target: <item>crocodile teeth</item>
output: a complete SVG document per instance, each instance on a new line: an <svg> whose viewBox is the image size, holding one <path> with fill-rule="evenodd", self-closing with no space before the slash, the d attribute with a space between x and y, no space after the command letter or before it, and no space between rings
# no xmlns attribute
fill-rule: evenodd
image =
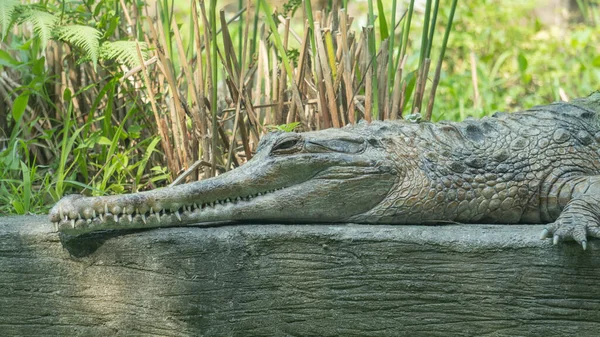
<svg viewBox="0 0 600 337"><path fill-rule="evenodd" d="M78 213L78 220L81 220L82 219L81 214L82 213Z"/></svg>
<svg viewBox="0 0 600 337"><path fill-rule="evenodd" d="M96 217L96 213L95 209L92 209L92 214L93 216L91 217L95 218Z"/></svg>
<svg viewBox="0 0 600 337"><path fill-rule="evenodd" d="M75 220L73 219L71 219L71 222L72 228L75 228Z"/></svg>
<svg viewBox="0 0 600 337"><path fill-rule="evenodd" d="M257 195L258 196L262 196L262 193L259 192Z"/></svg>
<svg viewBox="0 0 600 337"><path fill-rule="evenodd" d="M109 213L107 204L105 202L104 208L105 212L106 213L104 214Z"/></svg>
<svg viewBox="0 0 600 337"><path fill-rule="evenodd" d="M103 220L103 216L100 212L99 217L101 221L105 221Z"/></svg>
<svg viewBox="0 0 600 337"><path fill-rule="evenodd" d="M146 218L145 214L141 214L141 217L145 225L146 224L147 224Z"/></svg>
<svg viewBox="0 0 600 337"><path fill-rule="evenodd" d="M182 221L181 217L179 213L180 212L175 212L175 214L179 221Z"/></svg>
<svg viewBox="0 0 600 337"><path fill-rule="evenodd" d="M150 209L150 214L154 214L154 211L152 207Z"/></svg>
<svg viewBox="0 0 600 337"><path fill-rule="evenodd" d="M64 213L62 207L59 207L59 214L60 218L65 218Z"/></svg>
<svg viewBox="0 0 600 337"><path fill-rule="evenodd" d="M133 222L133 218L131 214L128 215L129 222Z"/></svg>
<svg viewBox="0 0 600 337"><path fill-rule="evenodd" d="M69 220L68 216L65 215L64 218L65 221L68 221Z"/></svg>
<svg viewBox="0 0 600 337"><path fill-rule="evenodd" d="M115 214L114 217L114 221L118 223L119 221L119 216Z"/></svg>
<svg viewBox="0 0 600 337"><path fill-rule="evenodd" d="M194 203L194 208L196 209L200 208L199 207L197 203Z"/></svg>
<svg viewBox="0 0 600 337"><path fill-rule="evenodd" d="M160 224L161 221L161 217L159 212L158 214L156 214L157 219Z"/></svg>

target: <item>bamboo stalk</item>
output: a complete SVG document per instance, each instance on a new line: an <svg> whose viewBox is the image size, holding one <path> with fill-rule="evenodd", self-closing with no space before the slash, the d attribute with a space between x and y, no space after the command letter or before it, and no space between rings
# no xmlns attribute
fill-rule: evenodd
<svg viewBox="0 0 600 337"><path fill-rule="evenodd" d="M211 121L211 156L210 161L212 166L211 169L211 176L215 176L216 172L216 156L218 136L217 109L217 79L216 32L216 16L215 12L216 0L211 0L210 9L211 19L210 22L206 14L206 9L203 0L199 0L205 31L205 45L211 45L211 48L207 48L205 49L207 61L207 91L211 94L210 99Z"/></svg>
<svg viewBox="0 0 600 337"><path fill-rule="evenodd" d="M368 53L366 58L369 62L366 66L366 73L363 73L363 79L365 79L365 111L364 118L370 123L373 109L373 69L371 66L371 62L374 58L368 59L372 56ZM369 51L368 42L370 34L369 31L373 27L364 27L363 32L364 50Z"/></svg>
<svg viewBox="0 0 600 337"><path fill-rule="evenodd" d="M328 114L330 116L333 127L338 128L340 127L340 122L332 79L332 72L329 66L329 61L326 49L323 43L323 38L319 22L315 22L315 35L317 52L319 57L317 62L321 70L321 75L325 85L325 94L327 98Z"/></svg>
<svg viewBox="0 0 600 337"><path fill-rule="evenodd" d="M471 50L470 57L471 72L471 76L473 87L473 99L474 109L477 109L476 110L480 108L480 97L478 85L478 78L477 73L476 58L475 54L473 50Z"/></svg>
<svg viewBox="0 0 600 337"><path fill-rule="evenodd" d="M386 120L389 116L389 105L385 103L388 97L388 86L387 88L388 80L387 70L388 68L388 51L389 39L385 39L387 40L382 41L379 52L377 58L378 59L376 72L377 76L376 81L378 82L377 89L378 101L381 102L380 107L379 120Z"/></svg>
<svg viewBox="0 0 600 337"><path fill-rule="evenodd" d="M310 33L309 35L308 30L308 23L305 22L305 32L301 47L300 52L298 63L298 67L296 75L296 83L298 83L299 91L302 86L301 84L305 82L304 79L307 60ZM289 124L293 122L293 117L296 116L301 121L303 120L302 115L304 112L303 106L298 106L296 100L292 100L292 104L287 118L286 123ZM309 124L304 124L307 126Z"/></svg>
<svg viewBox="0 0 600 337"><path fill-rule="evenodd" d="M284 94L286 87L286 82L285 80L287 76L285 67L282 63L279 68L280 73L278 87L279 87L278 94L276 99L279 103L277 107L276 120L276 124L283 124L283 115L282 117L284 98ZM290 28L290 19L286 17L285 21L284 30L284 39L283 44L285 49L288 50L288 43Z"/></svg>
<svg viewBox="0 0 600 337"><path fill-rule="evenodd" d="M155 99L155 93L152 88L152 84L149 78L147 69L144 63L139 43L136 45L136 49L140 63L142 76L144 81L147 93L147 99L149 100L156 123L159 134L161 138L161 145L163 152L167 158L167 166L171 172L178 172L179 170L178 166L172 153L172 146L170 142L170 139L162 122L162 119L159 115L157 105Z"/></svg>
<svg viewBox="0 0 600 337"><path fill-rule="evenodd" d="M342 53L343 73L343 79L346 98L348 122L352 124L356 123L353 98L354 91L352 78L352 71L348 39L348 16L345 9L340 9L341 23L340 22L341 29Z"/></svg>
<svg viewBox="0 0 600 337"><path fill-rule="evenodd" d="M196 0L191 0L192 4L192 16L194 29L196 33L194 34L196 51L197 55L196 60L196 79L195 81L198 85L198 111L200 123L200 134L199 134L202 152L202 159L205 163L210 161L210 142L208 128L208 120L206 112L205 82L204 71L203 58L201 57L202 53L202 43L201 38L204 34L201 32L198 18L199 16ZM212 171L205 172L205 175L212 176Z"/></svg>
<svg viewBox="0 0 600 337"><path fill-rule="evenodd" d="M241 138L244 150L247 160L249 160L253 157L248 142L248 138L245 131L243 118L241 114L242 99L240 94L238 97L236 104L234 127L232 132L226 167L227 171L229 169L233 158L233 148L235 141L236 127L240 127ZM241 60L240 72L238 80L239 80L239 87L243 91L245 91L245 85L244 83L245 73L244 73L247 61L247 52L249 41L249 21L247 18L245 27L243 31L243 39ZM247 5L249 8L251 0L247 0Z"/></svg>
<svg viewBox="0 0 600 337"><path fill-rule="evenodd" d="M395 120L402 117L402 112L400 103L403 95L402 80L403 70L406 64L407 56L405 55L402 60L398 64L395 74L394 85L392 97L392 106L390 115L390 119Z"/></svg>
<svg viewBox="0 0 600 337"><path fill-rule="evenodd" d="M178 153L179 161L185 170L189 166L188 160L190 156L188 153L188 142L185 123L185 113L182 108L181 100L172 67L173 62L168 54L160 52L159 48L158 53L159 58L164 66L162 69L168 84L173 100L173 109L169 109L172 125L171 129L175 145L175 151ZM166 45L167 41L161 24L158 24L158 32L151 27L152 34L159 34L154 36L164 45Z"/></svg>

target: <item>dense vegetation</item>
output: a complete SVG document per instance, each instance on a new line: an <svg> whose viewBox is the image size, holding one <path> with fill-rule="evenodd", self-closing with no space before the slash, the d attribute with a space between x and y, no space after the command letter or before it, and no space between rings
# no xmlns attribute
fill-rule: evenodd
<svg viewBox="0 0 600 337"><path fill-rule="evenodd" d="M209 177L242 164L251 157L261 135L270 130L305 130L339 126L362 119L459 119L581 96L600 88L600 32L597 2L580 0L575 9L553 14L560 24L546 24L535 12L542 2L476 0L467 2L447 1L356 1L317 1L324 11L311 8L311 1L291 0L272 8L277 1L240 1L226 6L231 11L218 11L223 2L192 1L174 9L168 1L158 2L156 8L149 8L131 0L115 1L77 0L69 2L48 1L34 4L22 4L17 0L0 0L0 214L42 212L65 193L82 192L97 195L135 191Z"/></svg>

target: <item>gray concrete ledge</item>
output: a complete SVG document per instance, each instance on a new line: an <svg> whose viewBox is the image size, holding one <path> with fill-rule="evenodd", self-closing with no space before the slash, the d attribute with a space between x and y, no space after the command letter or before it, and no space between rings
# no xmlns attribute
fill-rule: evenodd
<svg viewBox="0 0 600 337"><path fill-rule="evenodd" d="M245 336L447 336L451 335L532 336L598 335L600 328L600 240L592 241L585 252L574 243L554 246L537 238L543 226L500 225L395 226L337 225L240 225L209 228L190 227L101 234L77 238L58 237L44 216L0 217L0 336Z"/></svg>

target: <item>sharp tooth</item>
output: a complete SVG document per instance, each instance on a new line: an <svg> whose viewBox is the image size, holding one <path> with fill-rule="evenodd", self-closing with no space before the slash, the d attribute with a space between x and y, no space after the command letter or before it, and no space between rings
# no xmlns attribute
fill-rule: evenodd
<svg viewBox="0 0 600 337"><path fill-rule="evenodd" d="M128 216L129 222L133 222L133 217L130 213Z"/></svg>
<svg viewBox="0 0 600 337"><path fill-rule="evenodd" d="M146 224L147 224L146 218L145 214L141 214L142 219L145 225Z"/></svg>
<svg viewBox="0 0 600 337"><path fill-rule="evenodd" d="M197 203L194 203L194 208L196 209L200 208L199 207Z"/></svg>
<svg viewBox="0 0 600 337"><path fill-rule="evenodd" d="M91 219L87 219L87 224L91 224L92 222L92 220Z"/></svg>
<svg viewBox="0 0 600 337"><path fill-rule="evenodd" d="M179 221L182 221L181 217L179 212L175 212L175 214Z"/></svg>
<svg viewBox="0 0 600 337"><path fill-rule="evenodd" d="M80 213L78 213L78 220L81 220L82 218Z"/></svg>
<svg viewBox="0 0 600 337"><path fill-rule="evenodd" d="M263 194L259 192L257 195L257 196L261 196Z"/></svg>
<svg viewBox="0 0 600 337"><path fill-rule="evenodd" d="M73 219L71 219L71 222L72 228L75 228L75 220Z"/></svg>
<svg viewBox="0 0 600 337"><path fill-rule="evenodd" d="M119 221L119 216L115 214L114 216L114 220L117 224Z"/></svg>
<svg viewBox="0 0 600 337"><path fill-rule="evenodd" d="M100 213L99 212L99 217L101 221L105 221L103 219L103 215Z"/></svg>
<svg viewBox="0 0 600 337"><path fill-rule="evenodd" d="M109 213L107 204L104 205L105 214Z"/></svg>
<svg viewBox="0 0 600 337"><path fill-rule="evenodd" d="M161 217L159 212L157 215L156 214L159 224L161 221Z"/></svg>
<svg viewBox="0 0 600 337"><path fill-rule="evenodd" d="M65 215L64 218L65 221L68 221L69 220L68 216Z"/></svg>
<svg viewBox="0 0 600 337"><path fill-rule="evenodd" d="M239 195L236 199L237 202L241 201L241 197L240 199Z"/></svg>
<svg viewBox="0 0 600 337"><path fill-rule="evenodd" d="M211 202L210 205L210 207L214 207L215 203L213 202Z"/></svg>
<svg viewBox="0 0 600 337"><path fill-rule="evenodd" d="M230 198L227 198L226 201L226 203L230 203L231 202Z"/></svg>
<svg viewBox="0 0 600 337"><path fill-rule="evenodd" d="M154 211L152 207L150 209L150 214L154 214Z"/></svg>
<svg viewBox="0 0 600 337"><path fill-rule="evenodd" d="M60 218L65 218L64 213L62 207L59 207L59 214Z"/></svg>
<svg viewBox="0 0 600 337"><path fill-rule="evenodd" d="M135 214L140 214L138 207L137 209L136 207L134 215Z"/></svg>

